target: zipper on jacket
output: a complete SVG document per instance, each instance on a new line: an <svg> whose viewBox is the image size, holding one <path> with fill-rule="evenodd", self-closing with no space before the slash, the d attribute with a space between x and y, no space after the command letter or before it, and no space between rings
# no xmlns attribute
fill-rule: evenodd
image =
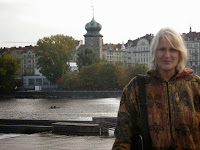
<svg viewBox="0 0 200 150"><path fill-rule="evenodd" d="M172 143L172 149L175 150L175 144L172 131L171 117L171 109L170 105L169 92L168 82L166 82L167 90L168 101L169 113L169 119L170 127L170 131Z"/></svg>

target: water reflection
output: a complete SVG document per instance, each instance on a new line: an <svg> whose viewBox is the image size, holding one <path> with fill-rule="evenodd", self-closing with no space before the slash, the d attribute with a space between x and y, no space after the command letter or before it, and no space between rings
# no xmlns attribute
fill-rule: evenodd
<svg viewBox="0 0 200 150"><path fill-rule="evenodd" d="M104 98L102 99L14 99L0 100L0 118L3 119L22 119L55 120L92 120L92 117L108 116L109 117L116 117L119 106L120 99L118 98Z"/></svg>

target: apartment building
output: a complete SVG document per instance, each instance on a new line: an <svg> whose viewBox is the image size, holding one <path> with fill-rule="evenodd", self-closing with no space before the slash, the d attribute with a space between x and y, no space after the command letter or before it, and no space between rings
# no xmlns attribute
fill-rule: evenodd
<svg viewBox="0 0 200 150"><path fill-rule="evenodd" d="M20 69L15 73L19 76L22 76L24 72L23 64L22 59L23 61L23 55L24 51L21 49L17 49L14 47L9 49L8 48L7 53L8 55L14 57L15 58L19 58L21 60L20 63Z"/></svg>
<svg viewBox="0 0 200 150"><path fill-rule="evenodd" d="M103 52L102 55L103 53L102 57L104 61L105 60L110 63L113 63L117 65L125 65L126 57L125 58L126 52L124 43L121 44L116 44L118 45L112 44L105 44L103 47Z"/></svg>
<svg viewBox="0 0 200 150"><path fill-rule="evenodd" d="M18 76L27 75L34 75L34 71L36 67L37 62L37 58L35 56L35 51L37 48L37 46L24 46L26 47L21 47L15 48L17 47L12 47L8 49L7 50L7 54L14 57L15 58L19 58L21 59L20 66L21 66L17 73Z"/></svg>
<svg viewBox="0 0 200 150"><path fill-rule="evenodd" d="M192 32L190 27L190 32L188 33L183 33L182 36L183 38L188 51L188 58L187 62L186 67L193 69L194 73L200 75L200 32Z"/></svg>
<svg viewBox="0 0 200 150"><path fill-rule="evenodd" d="M126 44L126 66L131 65L141 64L145 64L146 66L146 67L150 68L150 43L153 37L153 35L151 34L146 34L146 35L142 37L132 41L133 40L128 40L128 42Z"/></svg>

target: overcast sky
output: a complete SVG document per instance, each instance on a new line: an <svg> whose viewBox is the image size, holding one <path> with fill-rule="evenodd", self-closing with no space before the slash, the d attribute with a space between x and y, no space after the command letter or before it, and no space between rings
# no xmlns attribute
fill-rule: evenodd
<svg viewBox="0 0 200 150"><path fill-rule="evenodd" d="M70 36L77 40L84 40L84 35L86 32L85 25L92 20L93 15L92 6L94 7L94 17L96 21L102 25L102 29L100 32L103 36L104 43L113 43L115 44L124 42L125 44L129 39L133 40L146 34L156 34L159 29L165 27L172 27L180 33L188 33L191 24L192 31L200 32L200 0L0 0L0 47L6 47L36 45L38 40L44 37L50 37L51 35L62 34Z"/></svg>

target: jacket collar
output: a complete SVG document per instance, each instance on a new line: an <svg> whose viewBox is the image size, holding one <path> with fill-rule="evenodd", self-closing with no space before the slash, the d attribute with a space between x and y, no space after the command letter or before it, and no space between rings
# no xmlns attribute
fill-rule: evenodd
<svg viewBox="0 0 200 150"><path fill-rule="evenodd" d="M185 77L185 76L193 73L193 70L189 68L184 68L184 69L179 71L176 76L177 77Z"/></svg>

